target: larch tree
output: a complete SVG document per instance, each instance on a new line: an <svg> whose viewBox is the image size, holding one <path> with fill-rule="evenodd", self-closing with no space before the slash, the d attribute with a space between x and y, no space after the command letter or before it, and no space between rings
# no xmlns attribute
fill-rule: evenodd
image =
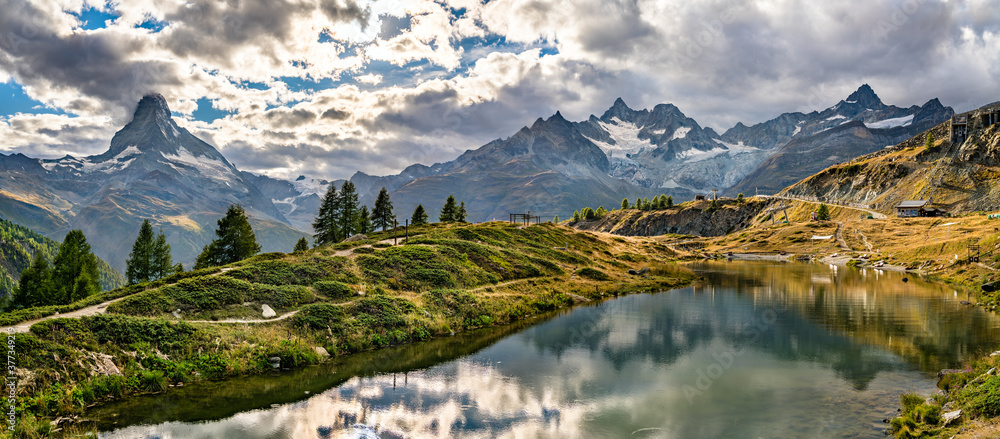
<svg viewBox="0 0 1000 439"><path fill-rule="evenodd" d="M393 212L393 207L388 193L385 187L382 187L375 202L372 212L372 217L373 225L381 230L386 230L394 225L393 221L394 217Z"/></svg>
<svg viewBox="0 0 1000 439"><path fill-rule="evenodd" d="M203 248L202 253L196 258L195 269L228 264L248 258L256 254L261 250L261 246L257 243L256 238L245 211L240 204L234 204L229 207L225 216L218 221L218 227L216 233L217 238Z"/></svg>
<svg viewBox="0 0 1000 439"><path fill-rule="evenodd" d="M415 225L427 224L428 216L425 211L425 210L421 204L418 204L413 213L411 217L410 224Z"/></svg>
<svg viewBox="0 0 1000 439"><path fill-rule="evenodd" d="M365 234L370 233L374 231L374 226L369 213L368 206L362 205L358 213L357 218L357 229L358 233Z"/></svg>
<svg viewBox="0 0 1000 439"><path fill-rule="evenodd" d="M52 277L52 284L54 289L53 304L68 304L100 292L99 275L96 256L92 252L90 246L81 230L72 230L66 236L54 260L54 267Z"/></svg>
<svg viewBox="0 0 1000 439"><path fill-rule="evenodd" d="M457 209L456 201L454 195L449 195L444 205L441 210L439 217L439 222L445 223L452 222L456 221L456 217Z"/></svg>
<svg viewBox="0 0 1000 439"><path fill-rule="evenodd" d="M305 237L301 237L296 243L293 249L293 253L297 253L309 250L309 243Z"/></svg>
<svg viewBox="0 0 1000 439"><path fill-rule="evenodd" d="M339 233L342 239L349 238L358 232L358 223L359 205L358 196L355 186L351 181L346 181L341 188L339 197L338 209Z"/></svg>
<svg viewBox="0 0 1000 439"><path fill-rule="evenodd" d="M339 209L340 198L335 184L331 183L321 202L319 212L312 225L315 233L314 237L316 245L322 245L337 242L343 239L339 232Z"/></svg>
<svg viewBox="0 0 1000 439"><path fill-rule="evenodd" d="M53 290L52 277L53 271L47 260L41 251L37 251L32 263L21 272L17 289L14 292L12 299L11 306L15 308L25 308L48 305L53 303Z"/></svg>

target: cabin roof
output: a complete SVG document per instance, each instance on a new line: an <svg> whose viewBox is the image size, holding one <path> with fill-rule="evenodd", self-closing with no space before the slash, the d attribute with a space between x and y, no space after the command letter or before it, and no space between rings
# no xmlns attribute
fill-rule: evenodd
<svg viewBox="0 0 1000 439"><path fill-rule="evenodd" d="M928 200L907 200L900 203L896 206L897 209L904 208L919 208L924 207L928 205Z"/></svg>

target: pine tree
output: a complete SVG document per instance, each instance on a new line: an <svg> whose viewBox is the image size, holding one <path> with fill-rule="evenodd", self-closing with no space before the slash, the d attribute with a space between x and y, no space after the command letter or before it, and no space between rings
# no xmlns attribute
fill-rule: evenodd
<svg viewBox="0 0 1000 439"><path fill-rule="evenodd" d="M371 219L367 206L362 205L358 213L357 220L357 229L358 233L365 234L370 233L374 231L374 226Z"/></svg>
<svg viewBox="0 0 1000 439"><path fill-rule="evenodd" d="M439 217L439 222L445 223L452 222L456 221L456 217L457 211L456 201L453 195L450 194L441 210Z"/></svg>
<svg viewBox="0 0 1000 439"><path fill-rule="evenodd" d="M641 198L637 198L634 206L632 207L638 210L641 210L643 205L642 203L642 199Z"/></svg>
<svg viewBox="0 0 1000 439"><path fill-rule="evenodd" d="M667 207L666 202L667 197L665 194L661 194L658 198L658 203L660 207L660 209L663 209Z"/></svg>
<svg viewBox="0 0 1000 439"><path fill-rule="evenodd" d="M81 230L72 230L66 236L54 260L54 267L52 277L52 285L55 290L53 298L50 302L57 304L68 304L100 292L99 275L96 256L91 252L91 248Z"/></svg>
<svg viewBox="0 0 1000 439"><path fill-rule="evenodd" d="M413 213L411 217L410 224L415 225L427 224L428 215L426 213L422 205L418 204Z"/></svg>
<svg viewBox="0 0 1000 439"><path fill-rule="evenodd" d="M736 198L736 199L738 203L743 203L745 197L743 193L741 192L740 194L739 192Z"/></svg>
<svg viewBox="0 0 1000 439"><path fill-rule="evenodd" d="M153 229L147 218L142 224L138 235L133 244L132 250L126 263L126 277L128 284L132 285L143 282L155 280L152 274L152 263L154 256L155 247Z"/></svg>
<svg viewBox="0 0 1000 439"><path fill-rule="evenodd" d="M25 308L48 305L52 304L53 297L52 269L41 251L37 251L32 264L21 272L19 284L13 295L11 306L15 308Z"/></svg>
<svg viewBox="0 0 1000 439"><path fill-rule="evenodd" d="M935 140L933 134L930 132L928 132L925 143L925 148L930 149L934 147L934 144Z"/></svg>
<svg viewBox="0 0 1000 439"><path fill-rule="evenodd" d="M340 200L335 183L331 183L322 200L318 214L312 225L315 233L314 238L317 245L327 244L337 242L343 239L339 233L338 224L339 204Z"/></svg>
<svg viewBox="0 0 1000 439"><path fill-rule="evenodd" d="M670 208L673 207L673 201L672 196L668 196L666 200L665 205L666 208Z"/></svg>
<svg viewBox="0 0 1000 439"><path fill-rule="evenodd" d="M228 264L248 258L256 254L261 250L245 212L240 204L230 205L225 216L218 221L218 227L215 233L217 238L203 248L202 253L196 258L195 269Z"/></svg>
<svg viewBox="0 0 1000 439"><path fill-rule="evenodd" d="M293 253L297 253L307 251L309 248L309 244L306 238L302 236L296 243L293 249Z"/></svg>
<svg viewBox="0 0 1000 439"><path fill-rule="evenodd" d="M629 202L627 198L624 198L622 201L621 205L621 209L628 209L629 207Z"/></svg>
<svg viewBox="0 0 1000 439"><path fill-rule="evenodd" d="M821 203L818 209L817 214L817 220L822 221L826 221L830 220L830 214L829 207L825 203Z"/></svg>
<svg viewBox="0 0 1000 439"><path fill-rule="evenodd" d="M167 242L165 236L161 228L154 244L154 252L152 262L152 269L153 280L165 278L175 273L175 269L172 260L170 245Z"/></svg>
<svg viewBox="0 0 1000 439"><path fill-rule="evenodd" d="M579 222L581 219L580 213L578 209L576 212L575 210L571 220L574 223Z"/></svg>
<svg viewBox="0 0 1000 439"><path fill-rule="evenodd" d="M464 223L467 222L467 214L466 207L464 201L460 203L460 205L456 212L455 221Z"/></svg>
<svg viewBox="0 0 1000 439"><path fill-rule="evenodd" d="M382 230L386 230L393 226L393 207L387 191L385 187L382 187L376 199L372 213L372 218L374 226Z"/></svg>
<svg viewBox="0 0 1000 439"><path fill-rule="evenodd" d="M581 212L580 214L584 219L588 220L592 220L596 218L596 214L594 210L593 209L589 207L585 207Z"/></svg>
<svg viewBox="0 0 1000 439"><path fill-rule="evenodd" d="M599 207L595 212L595 214L596 218L600 218L607 214L606 208L605 210L603 207L604 206L599 206Z"/></svg>
<svg viewBox="0 0 1000 439"><path fill-rule="evenodd" d="M339 197L339 211L338 216L340 231L340 236L344 239L352 236L358 232L358 221L359 207L358 196L353 182L347 181L342 186Z"/></svg>
<svg viewBox="0 0 1000 439"><path fill-rule="evenodd" d="M560 221L559 216L557 215L555 215L553 219L553 223L558 224Z"/></svg>

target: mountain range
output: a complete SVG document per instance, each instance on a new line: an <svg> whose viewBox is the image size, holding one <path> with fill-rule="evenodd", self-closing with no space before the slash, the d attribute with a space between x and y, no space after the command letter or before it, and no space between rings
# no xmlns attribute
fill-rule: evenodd
<svg viewBox="0 0 1000 439"><path fill-rule="evenodd" d="M0 177L4 182L0 195L0 212L4 218L57 239L72 229L82 229L96 254L121 272L143 219L150 219L154 226L163 230L172 248L174 259L188 265L213 237L217 219L222 217L230 204L241 203L247 211L264 251L288 251L303 233L295 230L270 199L262 194L258 187L214 148L175 123L163 96L149 95L138 103L131 122L115 134L107 151L102 154L80 158L67 155L58 159L33 159L20 154L0 156Z"/></svg>
<svg viewBox="0 0 1000 439"><path fill-rule="evenodd" d="M767 121L749 126L739 123L719 136L713 129L703 127L672 104L658 104L651 110L633 110L620 97L601 116L591 115L586 121L568 122L559 112L547 119L538 119L508 138L495 140L475 150L469 150L453 161L426 166L415 163L396 175L374 176L359 172L350 178L357 188L362 202L371 205L382 186L389 190L401 219L419 203L430 209L436 209L450 193L467 202L470 220L504 219L510 213L532 212L546 218L568 215L583 206L617 208L622 199L667 194L681 201L717 189L733 196L740 192L771 194L830 165L895 144L950 118L955 112L933 98L923 105L904 108L884 104L869 85L864 84L842 101L822 111L785 113ZM280 197L292 207L300 195L305 203L317 203L318 199L291 190ZM298 211L316 210L312 205L305 204Z"/></svg>
<svg viewBox="0 0 1000 439"><path fill-rule="evenodd" d="M954 112L934 99L921 106L905 108L884 105L871 88L865 84L846 99L825 110L808 113L786 113L768 121L749 126L740 123L720 135L687 116L673 104L658 104L651 110L633 110L619 97L604 114L573 123L557 112L548 118L539 118L510 136L467 151L452 161L430 165L413 164L396 175L374 176L358 172L351 177L362 203L371 206L380 188L388 188L401 223L417 204L424 204L432 219L449 194L466 203L469 221L506 219L509 213L530 213L548 219L557 214L564 218L583 206L614 208L625 198L651 197L665 192L679 201L713 190L772 193L831 164L892 145L950 117ZM99 257L121 270L143 218L164 230L177 261L189 264L212 237L216 221L233 202L245 206L264 251L288 251L299 237L309 234L322 196L330 185L344 182L304 177L288 181L238 170L219 151L176 124L162 95L146 95L137 105L132 121L115 134L106 153L81 158L37 159L18 154L0 155L0 216L57 239L71 229L83 229Z"/></svg>

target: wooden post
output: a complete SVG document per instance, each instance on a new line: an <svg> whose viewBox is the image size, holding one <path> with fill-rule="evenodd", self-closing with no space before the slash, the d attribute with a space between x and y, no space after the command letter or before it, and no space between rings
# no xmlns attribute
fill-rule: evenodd
<svg viewBox="0 0 1000 439"><path fill-rule="evenodd" d="M398 223L395 217L393 219L394 224L393 231L393 245L396 246L397 244L397 233Z"/></svg>

